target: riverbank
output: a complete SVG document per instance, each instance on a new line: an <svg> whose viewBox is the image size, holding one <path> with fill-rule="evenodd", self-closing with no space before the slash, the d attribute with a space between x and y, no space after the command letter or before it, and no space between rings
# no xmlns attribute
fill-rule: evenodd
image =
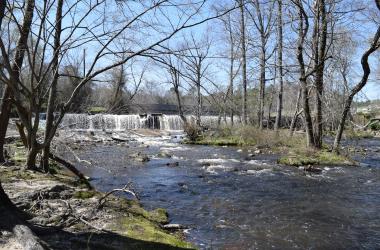
<svg viewBox="0 0 380 250"><path fill-rule="evenodd" d="M331 151L326 144L322 150L314 150L304 147L306 138L303 133L296 133L291 137L288 130L281 130L277 133L273 131L269 130L262 131L253 127L247 126L233 130L230 128L224 128L213 131L209 131L203 134L193 141L185 140L183 144L197 145L220 146L233 146L247 149L252 155L263 154L275 154L279 156L277 162L284 165L293 166L326 165L353 166L357 164L349 156L349 152L343 152L339 155ZM363 138L368 138L367 132Z"/></svg>
<svg viewBox="0 0 380 250"><path fill-rule="evenodd" d="M0 166L0 179L4 189L15 205L26 215L28 223L37 228L43 228L43 232L34 232L49 248L56 249L182 249L194 248L191 244L185 242L181 231L167 231L165 227L169 222L168 214L164 209L158 208L151 211L145 210L133 195L119 197L114 195L122 192L107 194L93 190L89 190L68 172L55 164L53 174L48 175L33 171L25 170L21 167L20 147L12 156L16 156L15 164L8 166ZM18 242L13 231L1 230L0 239L0 249L12 249L24 243ZM2 213L2 217L7 215Z"/></svg>

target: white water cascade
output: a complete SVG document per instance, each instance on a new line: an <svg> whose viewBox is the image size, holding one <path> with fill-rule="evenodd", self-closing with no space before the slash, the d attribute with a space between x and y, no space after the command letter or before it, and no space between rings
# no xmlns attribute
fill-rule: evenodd
<svg viewBox="0 0 380 250"><path fill-rule="evenodd" d="M78 114L66 114L62 122L61 126L63 129L84 130L101 130L122 131L132 129L140 129L145 128L150 129L173 130L183 130L183 123L181 119L178 115L140 115L136 114L126 115L97 114L98 115ZM201 116L202 126L213 128L218 126L218 116ZM194 121L195 117L193 116L187 116L188 121Z"/></svg>

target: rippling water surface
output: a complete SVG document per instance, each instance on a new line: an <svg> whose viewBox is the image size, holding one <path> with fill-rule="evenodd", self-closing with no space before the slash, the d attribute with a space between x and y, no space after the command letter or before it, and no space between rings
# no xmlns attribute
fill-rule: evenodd
<svg viewBox="0 0 380 250"><path fill-rule="evenodd" d="M82 167L82 171L93 178L94 185L100 190L107 191L132 181L145 207L150 208L162 207L168 210L172 222L186 225L191 228L186 233L188 240L203 249L287 249L291 248L306 249L380 249L380 153L376 152L380 147L380 140L363 140L357 145L364 147L370 145L371 149L365 157L357 155L356 159L369 165L364 167L325 167L321 175L305 174L302 170L292 167L277 166L274 156L262 156L255 158L247 158L247 153L233 148L182 145L169 138L145 138L128 145L99 145L87 147L79 152L82 159L90 159L97 164L89 167ZM144 163L133 162L128 155L142 151L151 157L151 161ZM158 152L165 152L173 157L159 157ZM166 166L177 161L179 166Z"/></svg>

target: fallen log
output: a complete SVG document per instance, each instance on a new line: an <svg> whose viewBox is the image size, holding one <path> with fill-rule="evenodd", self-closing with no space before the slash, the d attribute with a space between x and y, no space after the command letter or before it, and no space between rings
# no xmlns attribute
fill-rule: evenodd
<svg viewBox="0 0 380 250"><path fill-rule="evenodd" d="M51 153L49 154L49 158L63 165L77 176L80 180L84 182L88 188L92 190L93 188L85 176L71 163Z"/></svg>
<svg viewBox="0 0 380 250"><path fill-rule="evenodd" d="M161 228L168 230L178 230L187 229L189 228L183 225L177 224L165 224L167 225L162 225Z"/></svg>
<svg viewBox="0 0 380 250"><path fill-rule="evenodd" d="M118 136L111 136L111 140L112 139L118 142L127 142L130 140L127 138L122 138Z"/></svg>

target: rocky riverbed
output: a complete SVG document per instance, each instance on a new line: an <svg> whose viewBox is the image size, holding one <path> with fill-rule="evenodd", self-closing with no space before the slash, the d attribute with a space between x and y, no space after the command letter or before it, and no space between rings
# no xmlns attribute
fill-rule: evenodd
<svg viewBox="0 0 380 250"><path fill-rule="evenodd" d="M85 248L89 238L93 248L107 249L103 242L116 240L109 247L118 249L130 243L138 249L166 249L172 246L192 247L180 240L182 236L196 247L203 249L248 249L253 247L259 249L277 248L286 249L300 248L335 249L375 249L380 246L378 225L380 221L378 214L380 182L379 160L380 139L366 139L356 142L348 141L343 145L351 150L353 159L360 164L355 167L344 165L316 165L317 171L307 171L304 166L286 166L278 163L278 154L269 154L263 149L240 147L220 147L180 144L183 135L164 131L135 130L122 132L94 131L60 131L54 143L55 153L72 162L91 180L91 184L102 192L89 192L77 183L66 180L68 175L57 174L54 178L63 178L53 185L45 187L44 181L53 182L57 180L45 175L28 181L29 175L40 174L17 170L7 178L4 185L14 200L29 200L18 204L23 210L32 212L31 222L45 226L63 228L40 237L54 248ZM105 193L124 186L133 182L133 189L141 199L138 203L131 194L116 193L108 198L103 208L94 210ZM17 186L7 186L15 174L20 175L23 196L17 192ZM172 225L164 226L164 211L157 207L167 208ZM34 188L45 197L40 202ZM16 155L19 161L23 160L16 146ZM167 229L188 229L170 233ZM29 190L26 185L37 185ZM74 225L62 224L63 220ZM51 220L54 213L59 215ZM92 235L96 235L97 242Z"/></svg>
<svg viewBox="0 0 380 250"><path fill-rule="evenodd" d="M24 170L19 166L0 166L0 176L4 189L14 203L23 213L33 231L35 231L43 246L54 249L168 249L191 248L191 245L181 240L181 233L175 230L170 232L163 228L169 223L167 211L159 208L151 211L144 210L139 202L133 195L125 196L122 192L109 195L93 190L89 190L61 168L56 167L57 174L48 175L37 172ZM21 237L12 229L6 229L6 225L0 228L0 249L25 249L26 245L20 241ZM2 219L8 214L1 214Z"/></svg>

